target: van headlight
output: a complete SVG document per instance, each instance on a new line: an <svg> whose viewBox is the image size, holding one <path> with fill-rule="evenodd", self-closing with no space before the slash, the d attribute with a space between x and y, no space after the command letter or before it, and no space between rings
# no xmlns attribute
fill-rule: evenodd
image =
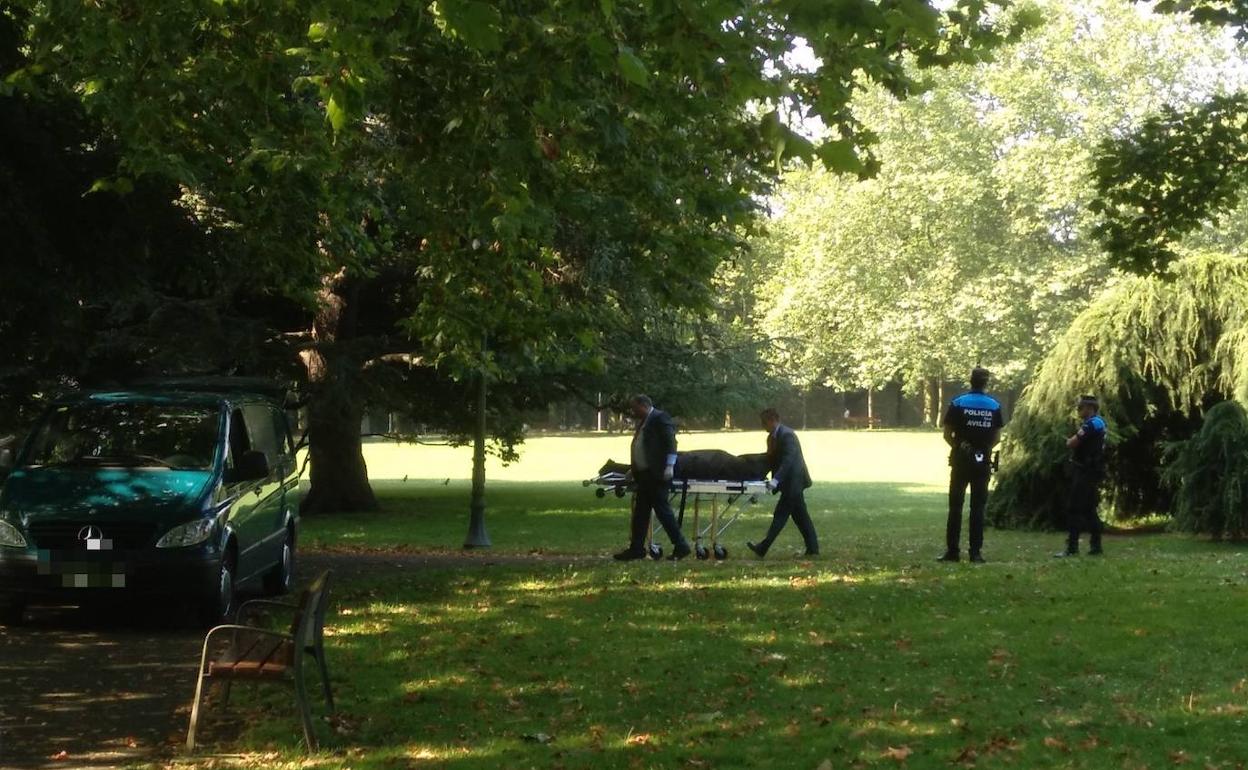
<svg viewBox="0 0 1248 770"><path fill-rule="evenodd" d="M0 520L0 546L23 548L27 547L27 542L23 535L15 526L3 520Z"/></svg>
<svg viewBox="0 0 1248 770"><path fill-rule="evenodd" d="M209 539L216 523L215 519L208 518L194 521L175 527L161 537L156 544L156 548L170 548L185 547L199 544Z"/></svg>

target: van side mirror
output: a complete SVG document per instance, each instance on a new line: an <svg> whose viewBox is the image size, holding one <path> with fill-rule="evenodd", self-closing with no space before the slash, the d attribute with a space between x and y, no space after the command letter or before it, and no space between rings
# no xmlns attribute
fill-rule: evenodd
<svg viewBox="0 0 1248 770"><path fill-rule="evenodd" d="M233 468L226 471L224 479L227 483L232 483L261 480L269 476L270 471L266 456L262 451L251 450L243 453L235 459Z"/></svg>

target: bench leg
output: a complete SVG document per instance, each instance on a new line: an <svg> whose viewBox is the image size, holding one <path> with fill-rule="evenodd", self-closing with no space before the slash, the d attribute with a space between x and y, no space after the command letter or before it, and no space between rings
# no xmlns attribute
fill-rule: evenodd
<svg viewBox="0 0 1248 770"><path fill-rule="evenodd" d="M196 744L195 741L201 705L204 678L201 668L201 672L198 678L190 720L186 744L186 748L188 752L193 752Z"/></svg>
<svg viewBox="0 0 1248 770"><path fill-rule="evenodd" d="M300 712L304 734L305 744L309 752L314 751L316 746L309 704L308 704L305 684L303 680L303 673L300 666L295 673L295 681L296 697Z"/></svg>
<svg viewBox="0 0 1248 770"><path fill-rule="evenodd" d="M330 713L333 713L335 709L329 676L323 650L323 649L314 654L318 663L321 676L324 696Z"/></svg>

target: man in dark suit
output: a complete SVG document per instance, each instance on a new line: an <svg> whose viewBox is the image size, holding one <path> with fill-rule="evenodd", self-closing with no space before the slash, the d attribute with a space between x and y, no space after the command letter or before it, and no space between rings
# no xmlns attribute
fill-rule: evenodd
<svg viewBox="0 0 1248 770"><path fill-rule="evenodd" d="M631 471L636 485L630 529L630 546L613 557L619 561L644 558L647 554L645 544L652 511L674 546L669 560L678 560L688 555L691 549L680 528L669 501L669 491L677 456L675 426L668 414L655 408L650 398L644 395L636 395L630 401L630 408L637 424L631 448Z"/></svg>
<svg viewBox="0 0 1248 770"><path fill-rule="evenodd" d="M758 543L747 542L747 547L760 558L764 556L791 516L804 539L806 556L818 555L819 550L817 536L804 499L804 491L811 487L812 483L796 433L790 428L782 424L777 409L769 408L760 413L763 427L768 433L767 452L771 464L772 478L767 485L780 495L774 511L771 526L765 538Z"/></svg>

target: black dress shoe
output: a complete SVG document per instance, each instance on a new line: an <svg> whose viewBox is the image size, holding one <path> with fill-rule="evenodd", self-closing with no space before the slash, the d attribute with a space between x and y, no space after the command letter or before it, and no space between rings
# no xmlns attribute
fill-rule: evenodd
<svg viewBox="0 0 1248 770"><path fill-rule="evenodd" d="M1104 553L1102 549L1099 548L1088 551L1088 556L1102 556Z"/></svg>
<svg viewBox="0 0 1248 770"><path fill-rule="evenodd" d="M629 548L612 555L614 559L620 561L625 561L643 559L647 556L645 550L637 550Z"/></svg>
<svg viewBox="0 0 1248 770"><path fill-rule="evenodd" d="M807 550L804 552L804 556L809 557L819 556L819 552L816 548L816 550Z"/></svg>
<svg viewBox="0 0 1248 770"><path fill-rule="evenodd" d="M767 549L751 541L746 544L748 549L754 553L760 559L765 557Z"/></svg>
<svg viewBox="0 0 1248 770"><path fill-rule="evenodd" d="M974 553L970 555L969 560L973 563L985 563L985 560L980 553Z"/></svg>
<svg viewBox="0 0 1248 770"><path fill-rule="evenodd" d="M666 558L670 561L677 561L682 559L689 555L693 550L687 545L675 545L672 554Z"/></svg>
<svg viewBox="0 0 1248 770"><path fill-rule="evenodd" d="M946 552L936 560L939 562L960 562L960 555L955 552Z"/></svg>

